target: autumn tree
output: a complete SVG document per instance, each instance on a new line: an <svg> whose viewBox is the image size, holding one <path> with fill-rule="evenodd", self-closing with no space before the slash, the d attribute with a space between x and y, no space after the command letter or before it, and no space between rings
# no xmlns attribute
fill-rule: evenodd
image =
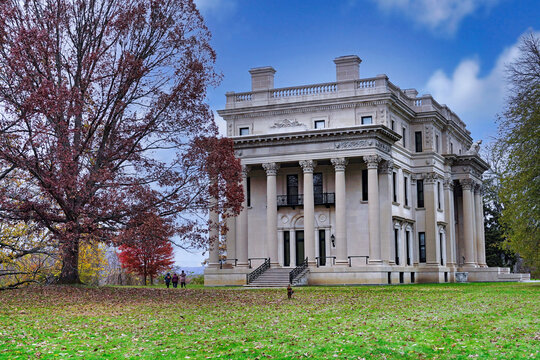
<svg viewBox="0 0 540 360"><path fill-rule="evenodd" d="M174 254L172 245L169 239L172 234L171 227L164 219L159 217L154 214L144 214L144 215L134 219L137 224L121 235L122 239L118 239L122 244L119 248L120 252L118 256L123 268L129 272L142 276L144 285L148 284L147 283L148 276L152 285L154 277L160 273L170 268L174 263L173 258Z"/></svg>
<svg viewBox="0 0 540 360"><path fill-rule="evenodd" d="M526 264L540 271L540 38L539 34L531 33L522 37L520 41L520 54L516 60L508 66L507 72L510 83L510 94L505 111L499 122L499 138L500 148L504 150L505 170L501 179L500 196L503 206L501 220L505 234L506 242L510 248L524 259Z"/></svg>
<svg viewBox="0 0 540 360"><path fill-rule="evenodd" d="M239 165L230 140L215 138L217 131L212 114L205 102L206 88L216 84L220 77L214 72L215 54L209 43L210 34L192 0L5 0L0 2L0 219L33 223L51 233L51 241L58 242L62 266L59 282L64 283L79 283L78 262L81 242L109 241L130 226L138 215L149 211L167 219L185 246L206 247L207 214L211 197L218 200L211 205L223 215L239 213L242 199Z"/></svg>

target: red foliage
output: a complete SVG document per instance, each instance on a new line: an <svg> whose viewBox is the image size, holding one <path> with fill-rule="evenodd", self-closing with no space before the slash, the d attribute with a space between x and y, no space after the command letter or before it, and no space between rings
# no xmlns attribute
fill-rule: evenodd
<svg viewBox="0 0 540 360"><path fill-rule="evenodd" d="M210 34L192 0L104 0L92 2L79 0L31 1L0 0L0 162L0 217L16 221L31 221L50 231L61 247L63 262L61 282L69 283L78 282L77 264L79 241L108 241L129 228L138 215L150 212L168 219L175 233L189 246L205 247L207 240L208 222L202 220L210 205L210 195L219 196L215 205L224 216L237 213L242 201L239 166L230 140L216 138L217 131L212 114L204 100L207 86L216 84L220 77L214 71L215 54L209 44Z"/></svg>
<svg viewBox="0 0 540 360"><path fill-rule="evenodd" d="M154 214L141 214L131 222L136 223L122 234L117 241L123 242L119 248L120 252L118 255L123 268L130 272L143 276L145 286L147 277L152 280L158 274L169 268L174 264L173 257L173 248L168 238L172 235L172 228L163 219Z"/></svg>

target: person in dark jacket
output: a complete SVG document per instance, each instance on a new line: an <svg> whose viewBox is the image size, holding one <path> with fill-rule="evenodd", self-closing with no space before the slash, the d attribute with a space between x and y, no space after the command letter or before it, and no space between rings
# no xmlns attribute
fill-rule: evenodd
<svg viewBox="0 0 540 360"><path fill-rule="evenodd" d="M171 280L172 279L170 273L167 273L164 279L165 281L166 287L169 288Z"/></svg>
<svg viewBox="0 0 540 360"><path fill-rule="evenodd" d="M183 269L180 275L180 277L181 287L184 288L186 287L186 274Z"/></svg>
<svg viewBox="0 0 540 360"><path fill-rule="evenodd" d="M179 280L179 278L177 274L175 272L172 277L172 282L173 288L177 288Z"/></svg>

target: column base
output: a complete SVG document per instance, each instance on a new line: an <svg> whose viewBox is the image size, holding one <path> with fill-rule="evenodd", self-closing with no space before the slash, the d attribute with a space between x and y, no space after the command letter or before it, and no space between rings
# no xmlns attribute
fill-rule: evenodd
<svg viewBox="0 0 540 360"><path fill-rule="evenodd" d="M340 267L347 267L349 266L349 262L346 260L337 260L336 259L334 267L335 266Z"/></svg>
<svg viewBox="0 0 540 360"><path fill-rule="evenodd" d="M382 260L374 259L369 259L368 261L368 265L383 265L383 261Z"/></svg>
<svg viewBox="0 0 540 360"><path fill-rule="evenodd" d="M475 263L466 263L468 262L464 263L463 267L476 268L479 266Z"/></svg>

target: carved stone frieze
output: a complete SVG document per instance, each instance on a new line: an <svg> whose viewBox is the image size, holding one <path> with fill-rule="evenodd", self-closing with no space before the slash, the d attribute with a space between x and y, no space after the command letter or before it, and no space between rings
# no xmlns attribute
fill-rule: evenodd
<svg viewBox="0 0 540 360"><path fill-rule="evenodd" d="M277 122L270 128L277 128L296 127L305 127L306 125L297 121L296 119L284 119L282 120Z"/></svg>
<svg viewBox="0 0 540 360"><path fill-rule="evenodd" d="M387 153L391 152L391 148L389 145L374 139L360 139L358 140L348 140L336 142L334 145L334 149L353 149L366 148L375 147Z"/></svg>

